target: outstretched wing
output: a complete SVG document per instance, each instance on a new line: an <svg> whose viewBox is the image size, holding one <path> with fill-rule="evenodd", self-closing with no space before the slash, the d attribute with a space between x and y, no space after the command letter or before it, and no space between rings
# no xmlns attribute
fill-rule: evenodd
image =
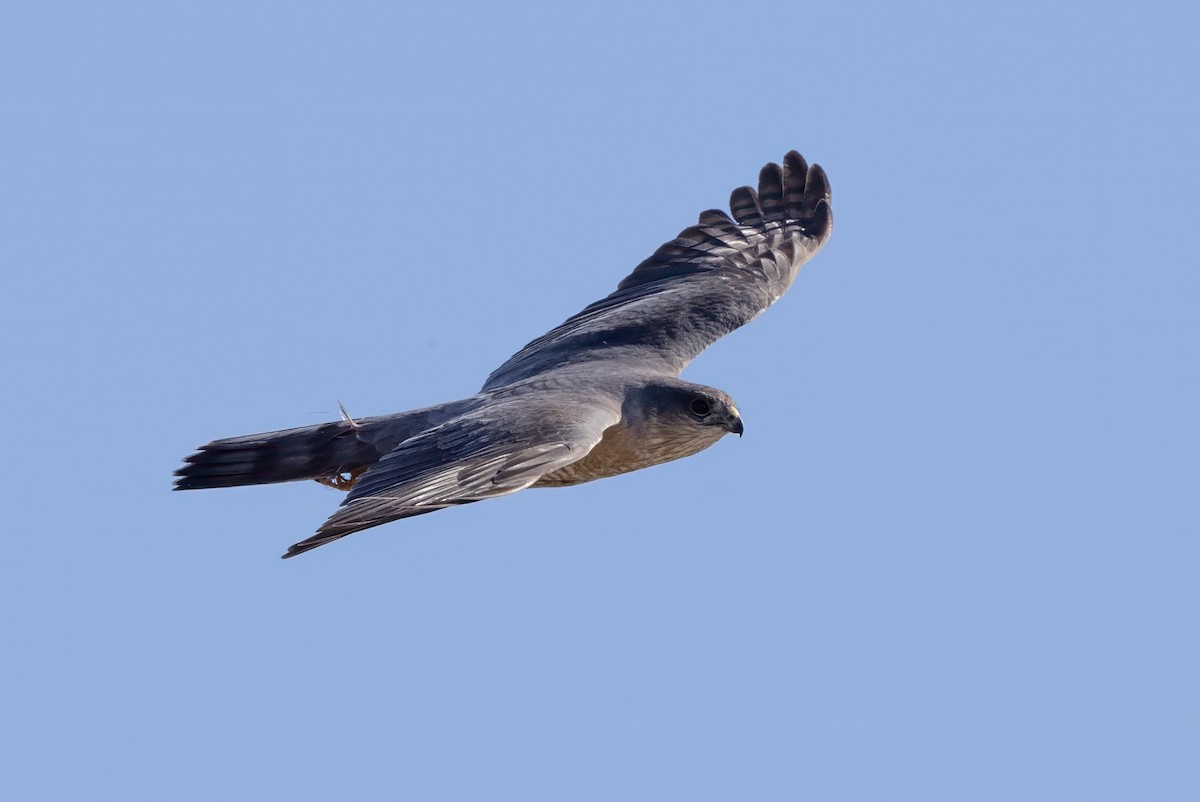
<svg viewBox="0 0 1200 802"><path fill-rule="evenodd" d="M555 394L535 396L531 394L501 400L437 426L401 443L360 476L341 506L312 537L291 546L283 558L295 556L355 532L396 520L512 493L530 486L545 474L583 458L601 440L604 430L620 420L619 402L601 397Z"/></svg>
<svg viewBox="0 0 1200 802"><path fill-rule="evenodd" d="M771 162L760 171L758 191L746 186L733 191L730 203L733 219L720 210L702 212L699 222L659 249L623 280L611 295L591 305L543 336L531 342L490 375L483 390L501 387L563 365L595 360L620 359L675 376L706 347L761 313L788 289L802 264L815 255L828 239L832 225L829 183L819 165L808 166L798 152L787 153L782 167Z"/></svg>

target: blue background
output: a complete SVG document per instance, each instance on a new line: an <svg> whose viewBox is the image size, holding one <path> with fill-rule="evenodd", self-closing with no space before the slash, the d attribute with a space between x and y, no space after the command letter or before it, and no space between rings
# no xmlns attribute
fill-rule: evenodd
<svg viewBox="0 0 1200 802"><path fill-rule="evenodd" d="M6 799L1183 800L1200 798L1200 514L1197 510L1199 108L1196 10L1186 3L641 4L117 4L14 5L0 25L0 234L4 432L0 796ZM467 396L510 352L609 290L644 256L793 147L829 171L837 224L832 241L773 310L705 353L684 375L735 396L748 430L689 460L577 488L530 492L378 528L287 563L277 556L320 524L342 497L313 483L174 495L169 474L193 447L211 438L332 420L338 398L361 417Z"/></svg>

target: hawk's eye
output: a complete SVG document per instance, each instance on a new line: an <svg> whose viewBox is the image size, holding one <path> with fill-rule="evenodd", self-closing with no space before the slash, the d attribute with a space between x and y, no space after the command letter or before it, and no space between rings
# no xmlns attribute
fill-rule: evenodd
<svg viewBox="0 0 1200 802"><path fill-rule="evenodd" d="M690 402L690 411L697 416L702 418L710 414L712 410L712 405L707 399L701 398L696 398Z"/></svg>

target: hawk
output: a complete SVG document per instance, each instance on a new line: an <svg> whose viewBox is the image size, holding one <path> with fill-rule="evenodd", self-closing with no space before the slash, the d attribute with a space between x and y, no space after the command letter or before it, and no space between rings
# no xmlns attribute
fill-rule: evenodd
<svg viewBox="0 0 1200 802"><path fill-rule="evenodd" d="M568 486L641 469L698 453L729 433L742 434L743 422L734 401L723 391L679 379L680 371L710 344L759 315L791 286L801 266L821 249L832 232L831 195L825 172L792 150L779 165L770 162L760 172L757 191L745 186L732 191L729 214L712 209L635 268L612 292L524 347L489 375L480 392L460 400L390 415L353 419L343 411L342 420L281 431L216 440L199 447L176 472L175 490L214 488L312 479L348 493L340 506L313 536L292 545L282 557L292 557L364 529L404 518L513 493L526 488Z"/></svg>

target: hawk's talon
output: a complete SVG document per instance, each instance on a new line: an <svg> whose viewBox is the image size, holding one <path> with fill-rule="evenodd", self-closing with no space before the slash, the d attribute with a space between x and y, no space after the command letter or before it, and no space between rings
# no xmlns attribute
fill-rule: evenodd
<svg viewBox="0 0 1200 802"><path fill-rule="evenodd" d="M317 477L315 481L328 487L345 492L351 490L357 479L366 469L365 466L347 471L342 471L330 477Z"/></svg>

